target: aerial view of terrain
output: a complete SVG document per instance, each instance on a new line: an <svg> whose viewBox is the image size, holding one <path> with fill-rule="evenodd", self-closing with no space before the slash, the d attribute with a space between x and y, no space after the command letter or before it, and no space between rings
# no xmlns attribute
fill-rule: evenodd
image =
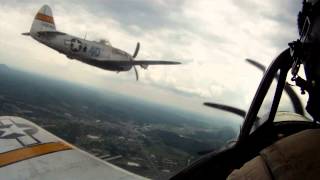
<svg viewBox="0 0 320 180"><path fill-rule="evenodd" d="M200 157L199 152L218 149L236 136L234 129L217 121L210 123L200 120L204 117L197 114L161 105L124 96L111 92L103 92L76 84L52 79L16 70L5 65L0 65L0 116L19 116L34 122L57 136L78 147L104 160L140 175L152 178L166 178L190 164Z"/></svg>

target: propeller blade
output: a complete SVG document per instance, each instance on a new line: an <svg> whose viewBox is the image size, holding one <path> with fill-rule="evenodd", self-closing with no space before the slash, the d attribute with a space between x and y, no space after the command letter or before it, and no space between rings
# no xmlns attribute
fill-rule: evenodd
<svg viewBox="0 0 320 180"><path fill-rule="evenodd" d="M137 55L139 51L140 47L140 43L138 42L134 53L132 57L135 58Z"/></svg>
<svg viewBox="0 0 320 180"><path fill-rule="evenodd" d="M291 101L294 108L295 113L300 114L304 116L304 109L301 101L299 97L295 92L291 86L287 83L286 82L284 89L290 98ZM254 60L250 59L247 58L246 61L252 65L256 67L265 73L266 69L266 67L258 62ZM276 77L277 81L279 77L277 75Z"/></svg>
<svg viewBox="0 0 320 180"><path fill-rule="evenodd" d="M136 77L136 81L138 81L139 77L138 72L135 66L133 66L134 68L135 73Z"/></svg>
<svg viewBox="0 0 320 180"><path fill-rule="evenodd" d="M258 62L254 60L247 58L246 61L256 67L262 71L263 71L264 74L266 70L266 67Z"/></svg>
<svg viewBox="0 0 320 180"><path fill-rule="evenodd" d="M240 116L244 118L246 114L246 112L244 110L234 107L222 104L214 103L205 102L204 105L207 106L218 109L230 112Z"/></svg>

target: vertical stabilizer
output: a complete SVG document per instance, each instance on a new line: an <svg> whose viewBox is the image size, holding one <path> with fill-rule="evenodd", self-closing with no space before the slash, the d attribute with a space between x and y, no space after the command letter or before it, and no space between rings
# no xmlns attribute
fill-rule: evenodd
<svg viewBox="0 0 320 180"><path fill-rule="evenodd" d="M42 31L56 31L56 29L52 12L51 8L47 5L43 5L37 13L32 24L32 26L30 32L31 35L35 35L37 32Z"/></svg>

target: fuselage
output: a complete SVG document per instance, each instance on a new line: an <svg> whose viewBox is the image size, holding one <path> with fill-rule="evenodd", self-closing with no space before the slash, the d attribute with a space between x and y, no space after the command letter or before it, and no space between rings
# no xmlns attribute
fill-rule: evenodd
<svg viewBox="0 0 320 180"><path fill-rule="evenodd" d="M31 34L34 39L51 48L61 53L65 54L68 58L72 59L76 59L82 62L108 70L115 71L126 71L131 70L132 66L125 65L120 65L113 62L118 61L130 61L132 58L132 56L124 51L113 47L109 44L104 41L97 42L95 41L91 41L81 38L76 37L65 33L57 32L48 32L45 34L35 32ZM107 61L112 60L113 61Z"/></svg>

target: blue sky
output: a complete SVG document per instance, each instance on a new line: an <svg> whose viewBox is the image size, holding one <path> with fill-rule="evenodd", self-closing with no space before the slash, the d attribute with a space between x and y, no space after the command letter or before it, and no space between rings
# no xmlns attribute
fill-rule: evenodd
<svg viewBox="0 0 320 180"><path fill-rule="evenodd" d="M246 109L248 108L261 78L262 73L245 62L245 58L255 59L263 64L268 65L276 55L286 48L288 42L297 39L296 18L301 2L288 0L279 1L275 0L264 1L254 0L241 1L235 0L152 0L96 0L88 1L72 0L68 1L56 0L32 1L14 0L10 1L2 1L0 5L0 63L4 63L10 66L52 77L62 79L138 97L165 104L169 104L200 112L212 111L201 105L203 101L210 101L223 103ZM133 71L121 73L110 72L95 68L73 60L69 60L65 56L42 45L28 37L19 35L29 30L35 14L43 4L48 4L52 8L57 29L70 34L82 37L87 33L87 39L108 39L114 46L133 53L137 40L141 43L138 59L181 59L184 65L174 66L150 67L147 71L139 69L140 81L136 83Z"/></svg>

